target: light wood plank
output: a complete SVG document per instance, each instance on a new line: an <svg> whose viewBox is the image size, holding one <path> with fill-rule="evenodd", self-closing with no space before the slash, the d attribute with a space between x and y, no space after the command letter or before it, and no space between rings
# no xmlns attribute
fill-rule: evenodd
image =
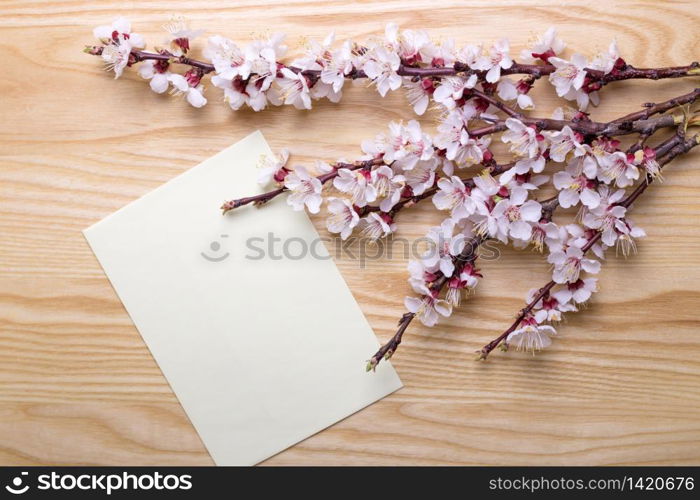
<svg viewBox="0 0 700 500"><path fill-rule="evenodd" d="M0 140L0 464L208 464L212 462L79 231L258 128L275 148L291 147L295 162L357 156L360 141L382 130L390 120L413 118L400 94L384 99L362 86L349 87L341 104L317 103L311 113L282 108L262 113L227 111L216 88L209 89L210 106L193 111L183 101L153 94L132 70L117 83L101 70L98 60L80 52L93 27L122 13L152 42L162 39L159 29L172 13L183 14L197 25L243 42L264 31L286 31L294 48L306 37L322 37L333 28L339 37L366 38L391 21L464 41L487 42L507 33L516 54L531 36L555 23L570 46L587 54L604 47L615 35L626 59L640 66L683 64L699 58L696 35L700 26L696 2L608 1L604 15L597 4L580 0L561 2L424 1L336 2L245 1L140 3L69 1L6 1L0 5L0 39L4 61L0 90L4 126ZM601 290L587 310L569 317L552 349L535 358L515 353L497 354L487 363L473 363L473 352L508 325L529 288L545 282L547 267L538 254L508 250L482 266L486 277L475 296L451 319L434 330L412 325L394 362L406 386L401 391L267 461L277 464L700 464L700 288L699 153L672 163L663 185L655 186L634 206L634 218L649 234L635 257L626 260L612 256L602 269ZM336 262L380 339L390 337L407 292L405 258L374 260L362 268L353 259L339 258ZM693 88L689 81L620 83L604 89L604 107L593 112L602 121L635 110L640 102L662 100ZM441 218L430 206L417 206L400 215L401 237L418 239ZM550 89L535 90L542 114L559 105ZM314 223L326 235L321 218ZM223 200L212 200L213 212Z"/></svg>

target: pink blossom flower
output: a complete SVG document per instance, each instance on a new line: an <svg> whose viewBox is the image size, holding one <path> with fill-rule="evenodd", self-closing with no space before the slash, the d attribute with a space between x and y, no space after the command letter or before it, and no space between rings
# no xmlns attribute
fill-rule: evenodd
<svg viewBox="0 0 700 500"><path fill-rule="evenodd" d="M464 266L459 276L454 276L448 280L448 289L445 295L445 300L454 307L458 307L460 304L462 296L462 290L472 290L478 283L479 279L483 277L479 270L474 267L473 263L467 263Z"/></svg>
<svg viewBox="0 0 700 500"><path fill-rule="evenodd" d="M224 101L230 106L232 110L238 110L244 105L249 105L250 102L249 95L246 90L246 85L240 77L230 80L218 75L213 75L211 78L211 82L215 87L220 88L224 91ZM253 108L257 111L265 107L258 109Z"/></svg>
<svg viewBox="0 0 700 500"><path fill-rule="evenodd" d="M598 179L598 162L593 154L586 154L585 155L571 158L567 165L567 170L572 176L576 177L583 176L588 179L593 180ZM589 146L585 146L587 151L589 150Z"/></svg>
<svg viewBox="0 0 700 500"><path fill-rule="evenodd" d="M427 109L430 99L434 92L434 88L432 80L427 78L413 82L412 80L404 81L403 85L406 90L406 95L416 114L419 115L423 115Z"/></svg>
<svg viewBox="0 0 700 500"><path fill-rule="evenodd" d="M534 200L525 200L527 196L527 192L525 190L512 193L510 198L504 199L498 202L491 213L491 217L497 218L501 218L504 222L497 222L498 226L503 225L508 234L511 238L523 241L529 241L532 234L532 224L538 222L541 216L541 204Z"/></svg>
<svg viewBox="0 0 700 500"><path fill-rule="evenodd" d="M644 231L626 219L626 215L627 209L621 205L611 204L605 204L598 207L594 210L589 211L583 218L583 222L585 226L602 232L601 239L606 246L611 247L617 243L621 244L623 253L626 257L630 250L636 250L636 245L633 238L637 238L647 236Z"/></svg>
<svg viewBox="0 0 700 500"><path fill-rule="evenodd" d="M408 265L409 274L409 278L408 280L411 286L416 293L422 294L427 286L438 278L438 274L432 271L429 271L421 260L411 260Z"/></svg>
<svg viewBox="0 0 700 500"><path fill-rule="evenodd" d="M512 167L501 174L499 180L500 186L506 186L510 192L517 190L523 189L526 191L535 191L549 180L549 176L545 175L534 175L530 172L518 173L516 167Z"/></svg>
<svg viewBox="0 0 700 500"><path fill-rule="evenodd" d="M567 125L560 131L548 133L550 141L549 154L551 159L557 162L565 162L568 154L573 150L575 158L586 154L586 149L583 144L583 136L579 133L574 131Z"/></svg>
<svg viewBox="0 0 700 500"><path fill-rule="evenodd" d="M519 156L532 159L537 157L539 152L539 145L536 131L519 120L512 118L508 118L505 123L508 129L507 131L503 133L501 138L504 143L511 143L510 151Z"/></svg>
<svg viewBox="0 0 700 500"><path fill-rule="evenodd" d="M446 77L441 80L440 84L435 90L433 94L433 99L447 108L452 109L456 107L456 101L463 98L464 90L474 88L478 79L476 74L473 74L468 77L456 76Z"/></svg>
<svg viewBox="0 0 700 500"><path fill-rule="evenodd" d="M251 67L251 62L245 58L243 51L231 40L217 35L209 37L203 53L205 57L211 61L215 69L216 75L221 78L230 81L239 76L243 79L247 79L250 75Z"/></svg>
<svg viewBox="0 0 700 500"><path fill-rule="evenodd" d="M439 179L437 183L439 190L432 198L433 203L438 210L450 210L451 216L456 220L466 219L476 211L476 204L470 195L472 190L466 187L460 178L456 176L451 177Z"/></svg>
<svg viewBox="0 0 700 500"><path fill-rule="evenodd" d="M559 228L554 222L541 220L532 226L532 234L529 242L532 243L535 249L541 252L546 244L550 248L550 245L557 246L559 243L559 239L560 233Z"/></svg>
<svg viewBox="0 0 700 500"><path fill-rule="evenodd" d="M501 73L501 69L507 69L511 67L513 62L509 54L509 43L507 39L503 38L498 41L490 48L487 56L482 56L476 61L475 68L483 71L487 71L486 76L486 81L490 83L495 83L500 79Z"/></svg>
<svg viewBox="0 0 700 500"><path fill-rule="evenodd" d="M284 104L290 104L299 109L311 109L311 100L307 78L301 72L296 73L286 68L282 68L280 72L282 76L276 80L280 90L280 97L284 100Z"/></svg>
<svg viewBox="0 0 700 500"><path fill-rule="evenodd" d="M489 170L484 169L479 175L474 177L473 179L476 189L472 191L472 194L477 196L484 200L485 200L497 194L502 188L502 187L494 177L490 174Z"/></svg>
<svg viewBox="0 0 700 500"><path fill-rule="evenodd" d="M435 138L434 142L437 147L445 150L445 157L449 160L453 160L460 168L483 162L484 152L490 142L490 138L485 138L477 140L470 137L465 127L468 118L462 110L452 110L437 128L439 133Z"/></svg>
<svg viewBox="0 0 700 500"><path fill-rule="evenodd" d="M125 17L118 17L109 25L104 25L96 27L93 31L93 35L103 43L104 47L102 48L101 57L108 71L113 71L115 75L115 79L121 76L125 67L129 64L132 49L138 49L146 47L142 36L131 32L131 24Z"/></svg>
<svg viewBox="0 0 700 500"><path fill-rule="evenodd" d="M444 317L449 317L452 312L452 305L448 302L437 297L437 291L431 290L424 286L422 289L423 296L421 298L411 297L406 297L404 301L405 306L408 311L415 314L418 319L426 326L433 326L437 323L439 318L438 314Z"/></svg>
<svg viewBox="0 0 700 500"><path fill-rule="evenodd" d="M361 219L362 231L362 235L372 240L376 240L389 235L395 231L396 226L389 214L373 212Z"/></svg>
<svg viewBox="0 0 700 500"><path fill-rule="evenodd" d="M107 44L102 50L101 57L105 65L106 71L113 71L115 75L115 79L119 78L123 73L123 71L129 62L130 55L132 50L130 44L124 41L118 44Z"/></svg>
<svg viewBox="0 0 700 500"><path fill-rule="evenodd" d="M557 93L560 97L564 97L572 91L576 91L582 88L586 74L587 61L585 57L579 54L573 54L571 61L567 61L558 57L549 57L548 62L556 68L555 71L550 74L549 79L553 86L554 85Z"/></svg>
<svg viewBox="0 0 700 500"><path fill-rule="evenodd" d="M584 257L583 251L577 246L570 246L564 251L556 251L551 253L548 257L548 261L554 265L553 280L557 283L568 283L577 281L582 269L587 272L595 274L599 272L600 268L600 262Z"/></svg>
<svg viewBox="0 0 700 500"><path fill-rule="evenodd" d="M324 58L324 64L321 73L321 81L326 84L332 86L334 92L339 93L344 85L346 77L353 69L352 56L352 42L346 41L341 48L331 53L330 57Z"/></svg>
<svg viewBox="0 0 700 500"><path fill-rule="evenodd" d="M289 155L289 151L286 149L282 149L278 155L265 155L260 165L260 169L258 175L258 183L264 186L268 185L274 181L275 183L282 184L286 176L289 172L285 167L288 161Z"/></svg>
<svg viewBox="0 0 700 500"><path fill-rule="evenodd" d="M397 74L401 61L397 54L382 47L374 47L366 60L362 68L369 79L375 83L378 91L383 98L389 90L396 90L402 85L402 78Z"/></svg>
<svg viewBox="0 0 700 500"><path fill-rule="evenodd" d="M172 93L175 95L184 95L188 103L194 107L199 108L207 104L207 100L203 95L204 88L203 85L199 84L199 77L194 77L194 79L189 79L182 75L171 73L169 76L169 82L173 85Z"/></svg>
<svg viewBox="0 0 700 500"><path fill-rule="evenodd" d="M382 198L379 206L382 212L389 212L400 199L402 190L405 184L405 179L403 175L396 175L391 168L385 165L381 165L371 171L371 182L376 191L377 198Z"/></svg>
<svg viewBox="0 0 700 500"><path fill-rule="evenodd" d="M473 45L469 44L464 46L459 52L457 57L459 61L465 64L472 69L479 69L477 66L480 64L482 56L483 49L482 45Z"/></svg>
<svg viewBox="0 0 700 500"><path fill-rule="evenodd" d="M386 164L392 164L397 169L401 169L405 171L409 171L413 169L419 161L432 159L434 152L431 139L427 134L424 134L419 123L415 120L411 120L405 125L402 123L392 122L389 126L389 135L385 142L379 149L384 151L384 160Z"/></svg>
<svg viewBox="0 0 700 500"><path fill-rule="evenodd" d="M163 26L168 35L165 42L168 46L170 53L176 56L181 56L187 53L190 48L190 42L202 34L205 30L194 30L190 29L186 21L180 17L172 20Z"/></svg>
<svg viewBox="0 0 700 500"><path fill-rule="evenodd" d="M276 77L278 69L278 65L277 61L285 55L287 48L283 43L285 35L280 33L272 35L268 40L256 40L245 47L244 52L245 60L250 66L251 82L258 91L265 92L269 89Z"/></svg>
<svg viewBox="0 0 700 500"><path fill-rule="evenodd" d="M168 65L166 63L165 65L158 61L148 60L142 62L139 66L138 73L142 78L150 80L149 84L151 89L156 93L161 94L168 90L169 86L169 79L171 74L167 69Z"/></svg>
<svg viewBox="0 0 700 500"><path fill-rule="evenodd" d="M630 160L627 154L619 151L606 154L597 159L602 171L599 172L599 177L603 182L608 183L614 181L617 186L621 188L629 186L639 178L639 170Z"/></svg>
<svg viewBox="0 0 700 500"><path fill-rule="evenodd" d="M544 155L544 150L542 141L539 141L540 146L536 155L532 158L526 157L517 160L513 169L514 173L521 175L527 174L531 172L534 173L540 173L544 170L546 163L546 159Z"/></svg>
<svg viewBox="0 0 700 500"><path fill-rule="evenodd" d="M306 206L310 213L315 214L319 212L322 201L321 193L322 189L322 185L319 179L310 175L304 166L298 166L284 178L284 186L292 192L287 198L287 202L295 211L301 211Z"/></svg>
<svg viewBox="0 0 700 500"><path fill-rule="evenodd" d="M524 63L531 64L535 63L538 59L548 63L549 58L561 53L565 49L566 45L561 39L557 38L557 32L554 27L550 27L543 35L539 36L533 45L530 49L524 49L521 53L520 60Z"/></svg>
<svg viewBox="0 0 700 500"><path fill-rule="evenodd" d="M556 322L561 321L563 312L577 311L576 307L567 300L561 300L565 296L548 293L534 304L533 308L535 321L540 324L546 322ZM526 299L529 304L536 298L540 291L539 289L531 289Z"/></svg>
<svg viewBox="0 0 700 500"><path fill-rule="evenodd" d="M418 161L412 169L405 172L404 176L406 184L411 188L414 195L419 195L425 192L425 190L433 186L435 182L436 172L439 163L436 157L423 161Z"/></svg>
<svg viewBox="0 0 700 500"><path fill-rule="evenodd" d="M461 233L454 234L455 224L453 220L448 218L439 226L431 228L427 235L427 237L434 245L423 258L423 262L427 269L435 271L439 269L443 274L447 278L451 277L455 268L454 263L454 259L463 249L465 245L465 236Z"/></svg>
<svg viewBox="0 0 700 500"><path fill-rule="evenodd" d="M333 180L333 186L341 192L351 194L353 204L359 207L363 207L377 199L377 192L376 187L371 183L372 175L370 171L363 169L353 171L345 168L342 168L337 171L337 175Z"/></svg>
<svg viewBox="0 0 700 500"><path fill-rule="evenodd" d="M455 40L452 38L447 38L442 40L439 44L431 43L425 44L420 50L421 60L428 63L434 67L449 67L454 65L456 58Z"/></svg>
<svg viewBox="0 0 700 500"><path fill-rule="evenodd" d="M599 70L606 74L611 73L620 58L619 51L616 40L613 40L609 46L608 51L599 53L593 60L590 65L591 69Z"/></svg>
<svg viewBox="0 0 700 500"><path fill-rule="evenodd" d="M530 85L521 85L520 83L517 85L511 80L507 78L502 78L499 82L497 88L498 95L502 100L509 101L516 100L519 108L526 110L531 110L535 108L533 100L527 93L530 89Z"/></svg>
<svg viewBox="0 0 700 500"><path fill-rule="evenodd" d="M328 210L331 214L326 221L327 229L332 233L339 233L342 240L347 239L358 224L360 219L358 214L351 203L347 200L338 198L328 198Z"/></svg>
<svg viewBox="0 0 700 500"><path fill-rule="evenodd" d="M522 350L534 353L551 345L551 336L556 335L556 331L552 326L546 325L539 325L533 316L525 318L521 324L522 326L508 335L506 342L515 346L519 351Z"/></svg>
<svg viewBox="0 0 700 500"><path fill-rule="evenodd" d="M131 23L124 17L117 17L111 24L98 26L93 31L94 37L106 44L124 44L129 46L129 48L144 48L146 44L144 38L139 34L131 32Z"/></svg>
<svg viewBox="0 0 700 500"><path fill-rule="evenodd" d="M645 147L639 150L634 153L633 162L634 164L642 167L646 173L646 174L655 179L662 179L661 172L661 168L656 158L656 152L653 148Z"/></svg>
<svg viewBox="0 0 700 500"><path fill-rule="evenodd" d="M584 278L571 283L567 283L565 288L558 290L554 295L562 302L568 302L572 300L578 304L588 301L592 294L597 291L597 278Z"/></svg>
<svg viewBox="0 0 700 500"><path fill-rule="evenodd" d="M555 187L559 192L558 197L559 202L562 208L568 208L576 205L580 202L590 209L596 208L600 202L600 196L596 189L597 185L595 181L589 179L583 175L573 175L570 166L566 170L555 173L552 180Z"/></svg>

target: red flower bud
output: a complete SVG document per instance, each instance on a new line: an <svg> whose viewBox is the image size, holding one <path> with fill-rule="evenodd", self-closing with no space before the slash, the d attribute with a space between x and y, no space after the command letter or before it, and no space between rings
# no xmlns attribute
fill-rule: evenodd
<svg viewBox="0 0 700 500"><path fill-rule="evenodd" d="M202 76L198 70L193 69L188 71L183 75L187 82L191 87L197 87L201 80Z"/></svg>
<svg viewBox="0 0 700 500"><path fill-rule="evenodd" d="M451 288L463 288L464 283L462 282L458 276L453 276L448 282L448 286Z"/></svg>
<svg viewBox="0 0 700 500"><path fill-rule="evenodd" d="M532 57L535 58L540 59L546 63L548 63L549 58L552 57L556 56L556 54L550 47L550 49L543 53L531 53Z"/></svg>
<svg viewBox="0 0 700 500"><path fill-rule="evenodd" d="M589 115L590 114L583 111L579 111L573 116L572 121L582 122L580 121L590 121Z"/></svg>
<svg viewBox="0 0 700 500"><path fill-rule="evenodd" d="M389 213L384 212L380 212L379 216L380 216L381 219L389 225L393 224L394 222L393 218L389 215Z"/></svg>
<svg viewBox="0 0 700 500"><path fill-rule="evenodd" d="M244 94L246 94L246 84L239 75L232 81L232 87L238 92Z"/></svg>
<svg viewBox="0 0 700 500"><path fill-rule="evenodd" d="M516 88L517 92L521 94L527 94L531 89L533 85L532 82L527 79L522 79L517 82Z"/></svg>
<svg viewBox="0 0 700 500"><path fill-rule="evenodd" d="M489 107L489 103L485 100L480 98L476 98L474 101L476 106L477 111L481 113L485 112L488 108Z"/></svg>
<svg viewBox="0 0 700 500"><path fill-rule="evenodd" d="M283 183L286 177L289 172L290 171L283 167L276 172L275 173L273 177L275 181L279 183Z"/></svg>
<svg viewBox="0 0 700 500"><path fill-rule="evenodd" d="M189 39L185 37L181 38L178 38L174 40L173 39L173 43L181 48L184 53L188 52L190 48Z"/></svg>
<svg viewBox="0 0 700 500"><path fill-rule="evenodd" d="M623 58L619 57L618 58L614 64L613 71L622 71L627 68L627 64Z"/></svg>
<svg viewBox="0 0 700 500"><path fill-rule="evenodd" d="M514 178L518 184L521 184L529 182L531 176L531 172L526 172L528 173L520 174L516 174Z"/></svg>

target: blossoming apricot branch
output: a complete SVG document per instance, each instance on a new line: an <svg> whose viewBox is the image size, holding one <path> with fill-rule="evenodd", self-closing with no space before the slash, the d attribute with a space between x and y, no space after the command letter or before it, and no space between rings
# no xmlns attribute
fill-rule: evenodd
<svg viewBox="0 0 700 500"><path fill-rule="evenodd" d="M497 164L484 135L480 144L459 144L458 149L473 149L453 156L473 158L472 164L486 168L480 174L461 177L452 174L466 166L448 159L449 140L440 134L433 138L423 132L417 122L391 125L389 132L363 144L365 158L351 164L321 165L319 177L314 178L302 167L306 178L300 180L286 167L287 155L268 160L260 175L284 185L254 198L267 201L286 191L293 193L286 201L296 209L307 207L313 213L320 211L324 184L332 179L336 191L351 198L326 197L330 214L326 227L346 239L357 226L367 237L380 238L397 230L394 218L398 209L430 197L437 209L450 211L450 216L427 235L436 245L421 261L410 263L411 285L419 297L406 298L407 313L402 316L397 333L369 360L369 369L394 354L414 316L430 327L442 316L448 316L460 302L462 290L474 288L482 276L475 266L478 246L487 238L522 247L549 248L549 259L555 266L553 284L564 284L564 290L534 301L544 303L534 315L525 314L516 326L525 321L530 323L506 333L518 347L532 349L546 347L554 330L548 323L560 320L562 312L573 311L590 297L597 281L593 278L579 279L580 268L595 274L600 264L582 255L595 244L599 257L608 246L627 245L644 233L624 217L628 203L618 203L624 194L624 189L639 178L640 172L652 179L660 173L656 155L663 156L669 146L660 145L656 150L636 144L623 153L613 138L596 132L623 134L635 132L647 139L661 128L688 125L682 114L654 116L700 99L699 88L689 93L658 104L647 104L644 109L605 123L590 122L584 114L575 121L530 119L530 124L508 117L502 139L517 157L516 163ZM567 163L566 169L554 174L553 181L558 196L541 202L531 196L548 178L540 174L546 162ZM583 224L556 225L552 220L555 209L581 206ZM539 130L536 124L557 124L562 130ZM244 203L240 199L224 203L225 212ZM597 234L588 247L580 248L586 234ZM574 132L573 127L588 133Z"/></svg>
<svg viewBox="0 0 700 500"><path fill-rule="evenodd" d="M577 306L587 301L596 289L597 283L595 278L578 279L581 265L588 271L597 272L595 260L583 259L584 254L602 239L619 238L620 243L633 244L628 236L643 236L641 230L626 223L624 227L608 227L602 231L582 231L572 224L565 228L578 238L570 242L581 250L567 261L567 272L575 275L575 279L562 279L561 270L555 268L554 279L539 289L531 290L528 297L529 302L512 325L505 332L478 351L478 359L485 359L494 348L501 344L506 349L511 342L519 349L535 351L551 345L551 336L557 332L549 323L560 321L562 312L576 311ZM447 304L437 298L448 282L447 278L438 271L436 278L427 287L431 294L421 299L407 299L408 312L401 317L396 334L374 354L368 363L367 370L374 369L381 360L390 358L398 347L407 328L416 315L416 310L423 314L431 307L439 312L442 307L448 316L451 311L448 305L460 303L446 296ZM688 151L699 143L697 135L687 139L680 133L656 147L655 153L660 158L659 169L675 157ZM485 239L478 234L470 239L459 254L451 256L457 274L466 268L473 275L477 248ZM626 210L656 177L657 170L647 173L646 181L639 184L637 188L623 200L616 203L610 212ZM560 205L559 196L542 203L542 218L537 222L541 226L552 226L552 214ZM552 289L564 282L561 290L551 293ZM596 253L602 254L605 246L599 246ZM548 245L557 244L549 238ZM447 294L455 291L451 286ZM617 191L618 199L622 191Z"/></svg>
<svg viewBox="0 0 700 500"><path fill-rule="evenodd" d="M576 53L569 60L561 57L565 46L552 28L521 53L522 62L516 62L511 58L509 41L502 38L486 49L480 45L457 46L454 40L448 39L439 44L432 41L425 31L401 30L394 24L387 25L384 36L361 44L347 39L339 48L333 48L334 34L329 35L322 43L310 42L303 56L286 63L281 61L287 51L283 34L276 34L266 39L256 40L242 48L231 40L218 35L209 37L204 52L206 62L189 57L191 42L202 32L189 29L182 19L165 25L168 36L163 47L147 53L143 37L131 31L131 25L125 18L118 18L112 24L95 28L94 35L102 44L85 47L87 53L100 56L118 78L127 67L139 64L139 73L156 93L165 93L170 87L174 93L185 94L189 103L196 107L205 105L203 77L212 73L211 84L223 89L226 101L234 111L245 105L259 112L269 106L286 104L310 110L312 99L326 98L333 102L340 101L345 80L369 79L383 96L404 86L416 113L424 114L431 99L450 108L451 102L462 98L460 94L480 83L492 94L495 90L501 99L515 102L524 110L535 106L528 94L535 81L546 76L561 97L576 101L582 111L591 103L598 105L598 91L610 82L631 79L658 79L683 77L700 73L700 65L696 62L683 66L658 68L635 68L621 58L614 40L608 50L589 59ZM174 65L190 67L183 75L172 71ZM509 80L508 75L523 76L517 82Z"/></svg>
<svg viewBox="0 0 700 500"><path fill-rule="evenodd" d="M346 240L357 228L369 239L384 238L397 230L397 212L428 198L446 217L427 234L434 247L409 265L409 283L415 295L408 297L395 335L368 360L368 371L395 353L414 318L431 327L452 312L483 277L476 265L480 245L488 240L545 251L552 269L550 282L529 292L526 303L513 324L478 352L483 360L498 346L535 351L549 346L563 313L576 311L597 289L597 274L607 249L614 246L626 254L635 249L636 239L646 234L627 217L628 209L658 176L664 165L698 145L698 135L688 135L687 129L700 124L700 115L690 109L700 97L700 88L658 104L646 103L642 109L608 122L593 121L585 111L590 103L599 104L598 92L609 82L639 78L656 80L700 75L698 63L677 67L639 69L623 60L614 41L607 51L589 59L577 53L564 59L564 44L552 28L520 54L521 63L511 59L509 43L502 39L486 49L470 44L459 49L451 39L436 45L426 33L388 26L383 37L360 45L349 40L335 50L331 36L322 43L311 42L304 56L287 63L280 61L286 51L280 34L242 47L220 36L209 37L204 54L209 62L190 58L190 43L197 35L180 20L167 26L166 46L146 53L142 36L132 33L128 21L119 18L112 25L99 27L93 32L102 44L85 49L91 54L99 55L118 78L126 67L137 64L154 91L184 94L196 108L205 105L203 79L208 73L233 110L246 105L257 111L272 105L288 104L309 110L312 99L339 100L346 80L368 79L382 96L403 86L416 114L423 114L431 103L442 112L436 132L427 133L417 121L390 124L387 132L362 144L363 156L353 162L289 167L287 150L263 159L259 182L276 186L268 192L223 203L224 214L248 204L261 205L285 193L292 209L318 213L325 202L329 215L326 221L328 230ZM526 113L535 107L528 91L545 76L560 97L577 103L578 111L556 110L551 117L534 117ZM490 145L499 139L514 157L499 164ZM675 135L651 148L647 144L661 129L676 129ZM543 199L536 195L550 180L555 196ZM636 140L623 151L617 138L636 134ZM173 71L176 64L188 68L183 75ZM553 176L544 175L545 165L552 165ZM577 211L576 217L566 220L567 212Z"/></svg>

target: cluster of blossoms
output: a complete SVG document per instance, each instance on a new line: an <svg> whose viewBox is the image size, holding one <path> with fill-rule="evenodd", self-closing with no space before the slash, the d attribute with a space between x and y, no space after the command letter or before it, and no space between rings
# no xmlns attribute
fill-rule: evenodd
<svg viewBox="0 0 700 500"><path fill-rule="evenodd" d="M471 105L458 124L448 130L443 123L434 138L425 132L417 121L390 124L388 131L362 144L364 155L357 163L332 165L318 161L313 168L288 168L288 151L265 159L259 180L290 192L286 202L294 209L318 213L325 200L328 210L327 229L346 240L357 228L365 238L378 239L397 231L396 213L407 204L430 198L435 208L447 214L441 225L430 229L426 239L433 243L422 258L409 263L409 282L416 295L405 298L405 307L427 326L437 325L439 318L449 316L464 294L475 287L482 276L474 264L475 257L460 259L468 245L475 245L475 238L494 240L520 248L532 247L548 253L554 286L535 302L519 327L506 340L521 349L536 350L548 346L555 331L553 324L588 300L596 289L596 278L606 249L617 245L625 255L645 233L626 217L625 188L641 177L654 179L661 171L653 148L641 147L634 152L621 152L619 140L574 132L575 121L556 130L541 130L516 118L506 118L500 139L516 159L511 165L495 164L489 137L471 138L467 130L468 116L476 120L480 113ZM557 194L542 202L535 197L541 187L549 184L550 176L542 174L547 162L561 165L550 181ZM580 223L558 224L552 218L556 207L577 210ZM586 247L597 233L601 241ZM595 258L585 257L590 248ZM562 119L559 109L553 119ZM333 189L325 190L326 181ZM528 303L536 296L531 292Z"/></svg>
<svg viewBox="0 0 700 500"><path fill-rule="evenodd" d="M590 58L575 53L564 59L565 44L552 27L520 53L519 64L511 57L509 40L501 39L489 46L468 44L460 48L452 38L435 43L424 30L400 30L396 24L388 24L383 37L368 40L362 44L349 40L335 47L333 32L321 42L308 42L304 54L287 62L283 61L287 52L282 33L241 46L229 39L218 35L208 37L203 51L204 61L189 57L190 43L203 32L189 29L181 18L165 26L168 36L163 46L157 46L155 52L145 52L143 37L131 32L130 22L120 17L110 25L97 27L93 33L102 45L86 47L87 52L100 56L118 78L127 66L140 64L139 72L155 92L162 93L171 88L173 93L186 95L189 103L198 108L207 103L201 77L211 73L211 84L223 90L225 100L234 111L244 106L260 111L271 105L291 105L300 109L311 109L312 101L325 98L333 102L339 102L346 80L368 79L381 95L404 88L409 101L418 116L426 112L432 99L437 106L448 109L459 108L471 89L478 88L526 110L533 109L535 104L528 94L537 79L547 76L559 96L575 102L582 111L591 103L598 105L600 88L610 81L631 78L647 78L645 71L628 66L613 41L608 49ZM184 74L171 72L173 63L190 67ZM683 76L688 72L677 68L667 76Z"/></svg>
<svg viewBox="0 0 700 500"><path fill-rule="evenodd" d="M414 295L405 298L406 314L402 317L397 334L370 359L368 369L393 354L413 317L430 327L447 318L483 277L477 266L479 246L488 240L546 252L552 278L545 286L531 290L525 307L511 327L478 352L483 359L498 345L533 351L548 347L563 313L577 311L597 289L597 275L608 248L617 247L625 256L636 248L635 240L646 234L626 216L631 203L656 179L664 164L698 144L698 136L686 137L687 126L699 123L698 116L663 114L700 99L700 89L606 123L594 122L585 111L589 103L599 104L598 91L609 82L634 78L673 78L700 74L699 65L652 69L633 68L620 57L616 44L590 60L579 54L563 58L565 45L551 28L520 54L520 64L511 59L509 41L502 39L488 47L469 45L459 48L452 39L435 44L425 32L386 27L384 37L361 45L348 40L334 50L332 34L321 43L311 43L303 56L288 63L281 62L287 51L280 34L242 47L221 36L209 37L204 53L208 63L189 58L190 41L198 35L179 20L167 26L166 46L153 53L143 52L143 38L131 32L129 22L119 18L112 25L96 28L95 35L103 44L86 50L102 57L118 78L127 66L140 63L139 72L156 92L183 94L194 107L205 105L202 78L210 72L213 85L224 90L225 100L234 110L246 105L259 112L270 104L310 109L312 99L340 100L345 81L368 78L382 96L403 86L414 111L421 116L432 102L443 111L435 131L425 131L417 120L390 124L387 131L361 144L363 154L357 161L290 166L288 150L266 157L260 165L259 182L273 189L263 194L225 202L224 213L248 203L262 204L283 193L292 209L317 214L326 206L328 230L346 240L355 231L374 241L397 232L397 212L429 198L445 218L428 232L429 249L409 266L409 283ZM524 115L535 107L528 91L546 75L560 97L577 103L579 109L566 115L560 108L548 119ZM675 136L650 148L645 143L662 128L676 128ZM498 163L491 148L498 142L513 156L509 163ZM618 136L638 134L639 140L623 151ZM183 75L170 70L173 64L190 66ZM540 195L545 188L553 196Z"/></svg>
<svg viewBox="0 0 700 500"><path fill-rule="evenodd" d="M169 57L185 57L190 48L190 41L200 35L201 31L190 30L181 18L166 24L164 28L168 35L164 42L164 48L158 51L162 58L142 60L138 69L139 75L150 81L150 88L155 92L161 94L171 89L172 95L185 95L188 102L195 107L203 107L208 101L203 95L204 86L200 83L204 72L195 67L182 74L170 71L171 63ZM116 78L121 76L125 67L132 65L140 60L138 55L145 46L143 36L131 32L131 23L121 16L108 25L100 26L94 29L93 34L103 44L99 52L108 69L114 72Z"/></svg>

